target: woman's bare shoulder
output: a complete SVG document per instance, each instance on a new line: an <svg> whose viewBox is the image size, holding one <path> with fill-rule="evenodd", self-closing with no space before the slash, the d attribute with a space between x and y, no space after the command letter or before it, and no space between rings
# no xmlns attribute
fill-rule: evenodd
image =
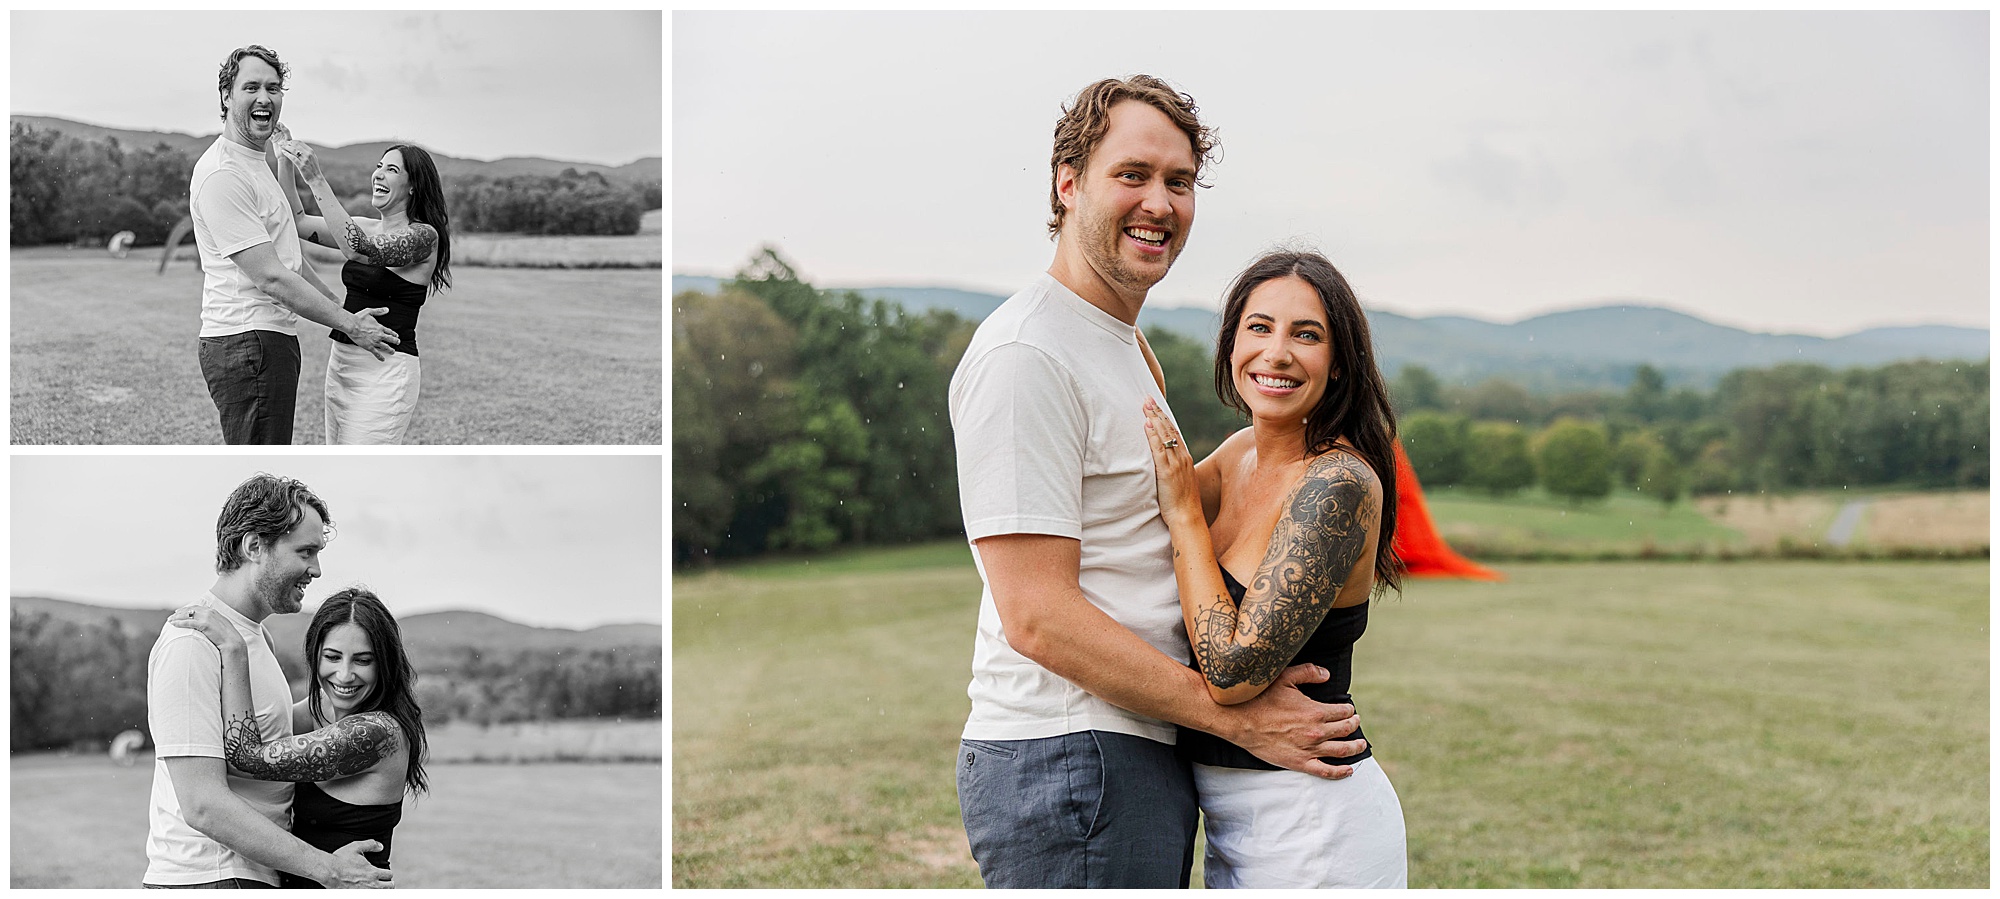
<svg viewBox="0 0 2000 899"><path fill-rule="evenodd" d="M1353 448L1344 444L1336 444L1333 448L1312 458L1308 463L1301 479L1301 485L1316 484L1338 489L1342 492L1357 491L1379 505L1382 495L1381 481L1373 466Z"/></svg>

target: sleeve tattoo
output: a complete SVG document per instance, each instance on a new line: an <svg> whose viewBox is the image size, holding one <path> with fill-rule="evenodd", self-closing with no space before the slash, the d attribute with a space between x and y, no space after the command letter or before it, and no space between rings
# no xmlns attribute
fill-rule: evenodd
<svg viewBox="0 0 2000 899"><path fill-rule="evenodd" d="M362 773L393 753L400 744L401 730L395 719L386 712L372 712L350 715L311 733L271 743L262 742L254 716L247 712L230 717L225 726L224 745L228 763L253 779L290 782L321 781Z"/></svg>
<svg viewBox="0 0 2000 899"><path fill-rule="evenodd" d="M438 234L432 226L420 222L412 223L410 227L371 238L351 219L346 222L345 232L349 247L359 254L370 258L373 264L388 267L398 267L416 264L428 260L437 242Z"/></svg>
<svg viewBox="0 0 2000 899"><path fill-rule="evenodd" d="M1362 461L1344 452L1330 452L1313 461L1288 501L1288 508L1275 527L1268 551L1239 607L1218 595L1195 618L1196 633L1189 635L1199 666L1210 683L1224 689L1242 684L1264 684L1274 681L1322 621L1347 578L1368 547L1380 501L1370 491L1375 475Z"/></svg>

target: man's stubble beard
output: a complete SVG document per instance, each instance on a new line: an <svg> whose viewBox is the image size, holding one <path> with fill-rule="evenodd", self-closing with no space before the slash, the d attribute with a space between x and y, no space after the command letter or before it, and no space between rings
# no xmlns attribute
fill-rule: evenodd
<svg viewBox="0 0 2000 899"><path fill-rule="evenodd" d="M264 572L259 574L254 586L256 597L263 606L274 614L291 614L301 610L303 602L293 602L290 590L297 584L297 579L283 580L274 572Z"/></svg>
<svg viewBox="0 0 2000 899"><path fill-rule="evenodd" d="M1122 222L1109 214L1095 215L1086 210L1079 210L1079 246L1088 262L1108 281L1128 290L1145 293L1168 273L1184 245L1186 230L1178 221L1173 223L1173 235L1167 244L1165 260L1158 277L1151 277L1151 272L1136 270L1128 265L1122 254L1124 235Z"/></svg>

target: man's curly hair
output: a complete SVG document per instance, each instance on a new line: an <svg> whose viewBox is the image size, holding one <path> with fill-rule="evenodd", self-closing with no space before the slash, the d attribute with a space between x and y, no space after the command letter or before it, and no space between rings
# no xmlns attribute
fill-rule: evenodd
<svg viewBox="0 0 2000 899"><path fill-rule="evenodd" d="M334 533L332 520L326 504L303 483L293 479L259 472L238 486L226 500L216 524L216 570L218 574L239 569L249 560L242 547L244 536L256 535L267 546L274 545L299 524L308 506L322 518L322 538L330 540Z"/></svg>
<svg viewBox="0 0 2000 899"><path fill-rule="evenodd" d="M1141 74L1124 79L1105 79L1084 88L1064 111L1055 128L1051 167L1051 218L1047 227L1052 238L1060 232L1066 211L1056 187L1060 166L1068 165L1080 173L1085 169L1092 154L1108 132L1110 109L1124 100L1137 100L1147 103L1166 115L1188 136L1196 165L1196 183L1204 187L1210 186L1199 179L1208 162L1213 161L1219 146L1214 130L1201 124L1194 100L1157 77Z"/></svg>
<svg viewBox="0 0 2000 899"><path fill-rule="evenodd" d="M289 70L274 51L260 45L254 44L239 48L231 52L220 68L218 82L219 98L225 98L234 85L235 80L240 72L240 60L245 56L255 56L268 64L278 72L281 86L289 78ZM219 99L222 118L227 119L227 99Z"/></svg>

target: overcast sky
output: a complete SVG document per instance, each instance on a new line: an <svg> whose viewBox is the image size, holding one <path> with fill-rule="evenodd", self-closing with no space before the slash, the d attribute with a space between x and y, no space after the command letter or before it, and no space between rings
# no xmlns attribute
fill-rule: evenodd
<svg viewBox="0 0 2000 899"><path fill-rule="evenodd" d="M1045 239L1051 131L1063 104L1088 82L1145 71L1192 93L1225 152L1209 175L1187 248L1150 303L1215 307L1230 278L1265 248L1296 240L1326 251L1371 306L1411 315L1463 314L1499 321L1618 301L1660 305L1751 330L1834 336L1873 326L1938 323L1989 326L1989 30L1987 13L1365 13L753 14L673 13L673 271L726 276L770 242L818 286L951 286L1009 295L1050 264L1054 245Z"/></svg>
<svg viewBox="0 0 2000 899"><path fill-rule="evenodd" d="M617 166L662 153L663 18L661 12L14 12L10 14L11 113L62 117L111 127L209 134L221 132L216 78L229 51L254 42L272 48L292 71L282 116L296 137L329 146L400 139L455 157L488 160L511 156L532 156Z"/></svg>
<svg viewBox="0 0 2000 899"><path fill-rule="evenodd" d="M373 588L397 615L470 608L531 625L582 628L611 623L662 623L662 462L659 456L449 456L323 455L49 456L16 454L11 461L11 591L127 607L172 608L197 598L214 583L214 529L223 502L236 486L258 470L300 479L327 503L338 533L322 554L322 577L307 590L307 608L357 581Z"/></svg>

